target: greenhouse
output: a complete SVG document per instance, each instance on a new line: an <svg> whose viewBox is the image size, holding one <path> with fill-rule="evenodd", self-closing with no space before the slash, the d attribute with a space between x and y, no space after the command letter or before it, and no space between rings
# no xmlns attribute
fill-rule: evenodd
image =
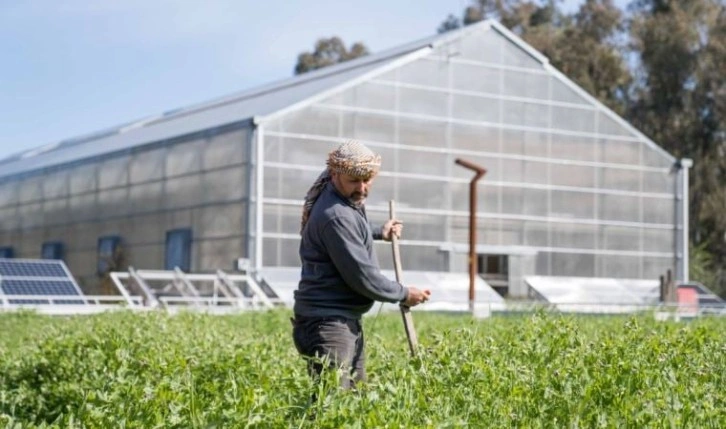
<svg viewBox="0 0 726 429"><path fill-rule="evenodd" d="M396 200L398 217L406 223L401 253L405 270L466 274L469 231L469 185L473 172L454 163L459 157L488 170L478 183L477 246L479 272L501 295L528 296L527 278L555 277L654 280L671 268L679 280L687 280L687 193L689 160L677 160L551 66L547 59L497 22L487 21L206 103L174 111L24 153L0 161L0 257L63 259L85 292L102 290L104 274L131 266L141 269L181 269L189 273L236 269L242 260L253 270L275 279L299 266L298 252L301 205L306 191L324 167L325 154L340 143L354 137L382 155L383 164L366 205L370 220L382 223L388 216L388 200ZM382 268L393 267L389 257L379 257ZM380 243L379 255L387 255L389 245Z"/></svg>

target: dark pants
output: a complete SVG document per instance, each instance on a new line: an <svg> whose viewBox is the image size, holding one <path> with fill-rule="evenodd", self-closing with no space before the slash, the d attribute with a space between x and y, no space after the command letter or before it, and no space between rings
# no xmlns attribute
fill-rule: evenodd
<svg viewBox="0 0 726 429"><path fill-rule="evenodd" d="M340 384L345 389L351 388L352 382L366 381L364 343L363 331L360 320L341 317L311 318L297 316L293 321L293 339L298 352L304 356L308 363L308 371L314 379L318 378L323 369L322 359L327 357L329 367L342 369Z"/></svg>

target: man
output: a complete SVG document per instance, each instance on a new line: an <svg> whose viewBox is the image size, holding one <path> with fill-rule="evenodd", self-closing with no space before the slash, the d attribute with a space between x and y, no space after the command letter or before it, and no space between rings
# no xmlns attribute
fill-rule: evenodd
<svg viewBox="0 0 726 429"><path fill-rule="evenodd" d="M331 366L342 369L341 386L348 389L353 381L366 381L364 340L361 322L362 315L370 309L375 301L399 303L412 307L428 300L431 291L404 286L381 275L374 250L373 239L391 240L392 233L400 236L402 225L398 220L390 220L381 227L372 228L367 219L364 204L381 163L381 157L357 141L348 141L329 154L326 169L309 190L305 200L302 218L300 253L302 265L301 280L295 293L293 338L297 349L308 361L308 371L315 379L323 369L321 359L326 358Z"/></svg>

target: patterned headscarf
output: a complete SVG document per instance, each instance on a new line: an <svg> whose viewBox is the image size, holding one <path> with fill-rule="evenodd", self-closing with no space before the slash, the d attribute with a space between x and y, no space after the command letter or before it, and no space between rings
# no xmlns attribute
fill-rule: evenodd
<svg viewBox="0 0 726 429"><path fill-rule="evenodd" d="M348 140L333 151L329 153L327 161L327 168L318 177L307 193L305 198L302 216L301 227L301 233L304 228L308 220L311 211L314 204L317 200L325 186L331 179L330 172L348 175L366 180L371 178L377 174L381 164L381 157L359 142L355 140Z"/></svg>

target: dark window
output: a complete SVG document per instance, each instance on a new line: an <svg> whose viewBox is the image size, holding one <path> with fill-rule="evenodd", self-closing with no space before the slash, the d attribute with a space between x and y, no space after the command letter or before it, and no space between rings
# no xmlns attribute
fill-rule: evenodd
<svg viewBox="0 0 726 429"><path fill-rule="evenodd" d="M63 260L64 256L64 246L62 242L45 242L42 246L41 255L41 259Z"/></svg>
<svg viewBox="0 0 726 429"><path fill-rule="evenodd" d="M168 231L167 230L166 239L165 270L172 270L177 267L185 272L189 272L190 268L191 254L191 244L192 238L191 229L177 229Z"/></svg>
<svg viewBox="0 0 726 429"><path fill-rule="evenodd" d="M13 247L0 247L0 258L14 258L14 251Z"/></svg>
<svg viewBox="0 0 726 429"><path fill-rule="evenodd" d="M120 243L120 237L116 236L106 236L98 238L98 249L97 272L100 277L111 271L120 268L115 266L116 265L115 260Z"/></svg>

